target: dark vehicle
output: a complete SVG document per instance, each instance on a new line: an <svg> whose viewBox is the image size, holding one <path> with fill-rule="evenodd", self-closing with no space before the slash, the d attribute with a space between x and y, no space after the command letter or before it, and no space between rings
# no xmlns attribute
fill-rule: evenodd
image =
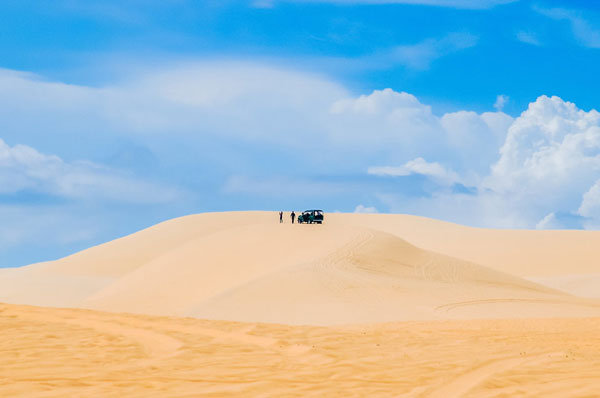
<svg viewBox="0 0 600 398"><path fill-rule="evenodd" d="M313 223L322 224L322 223L324 219L324 215L322 210L306 210L299 216L298 217L298 223L306 223L311 224Z"/></svg>

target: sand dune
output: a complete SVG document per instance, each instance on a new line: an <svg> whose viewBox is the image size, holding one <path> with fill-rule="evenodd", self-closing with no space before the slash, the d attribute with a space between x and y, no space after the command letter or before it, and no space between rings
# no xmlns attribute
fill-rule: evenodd
<svg viewBox="0 0 600 398"><path fill-rule="evenodd" d="M598 257L600 245L600 231L566 230L517 230L474 228L417 216L393 214L354 214L341 216L336 214L329 216L357 225L365 226L390 233L403 238L415 245L430 250L476 263L518 276L560 276L567 272L581 274L600 272Z"/></svg>
<svg viewBox="0 0 600 398"><path fill-rule="evenodd" d="M353 224L375 228L401 237L418 246L476 263L558 289L577 296L593 298L600 298L600 265L598 258L600 251L600 231L562 230L508 230L473 228L416 216L404 215L367 215L355 214L348 217Z"/></svg>
<svg viewBox="0 0 600 398"><path fill-rule="evenodd" d="M567 289L571 294L555 289L563 286L531 282L526 276L554 276L595 271L593 249L600 240L600 234L592 232L553 231L549 232L481 230L412 216L328 214L325 225L280 225L274 212L235 212L194 215L173 220L59 260L0 272L0 301L10 303L97 309L116 312L185 316L253 322L323 325L391 321L465 318L572 317L600 316L600 301L578 297L576 288Z"/></svg>
<svg viewBox="0 0 600 398"><path fill-rule="evenodd" d="M551 398L578 397L596 397L600 388L600 319L476 320L409 322L341 327L297 326L200 320L187 318L118 314L76 309L53 309L0 304L0 396L5 397L228 397L397 397L432 398L540 397Z"/></svg>
<svg viewBox="0 0 600 398"><path fill-rule="evenodd" d="M595 397L600 389L600 301L594 292L600 291L595 249L600 241L598 232L481 230L412 216L330 214L324 225L280 225L274 213L248 212L195 215L172 220L59 260L0 271L0 302L17 303L0 305L0 397L109 397L284 396L457 398L514 397Z"/></svg>

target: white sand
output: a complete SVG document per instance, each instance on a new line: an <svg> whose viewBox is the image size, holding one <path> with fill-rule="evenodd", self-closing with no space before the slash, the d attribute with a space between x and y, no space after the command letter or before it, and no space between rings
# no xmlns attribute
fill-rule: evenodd
<svg viewBox="0 0 600 398"><path fill-rule="evenodd" d="M588 298L600 280L589 281L579 294L576 284L567 289L555 280L572 274L598 271L594 247L600 247L600 233L584 231L516 231L475 229L413 216L328 214L324 225L279 225L276 213L256 212L202 214L175 219L134 234L56 261L0 272L0 302L97 309L109 311L255 322L322 325L413 320L600 316L600 301ZM548 276L555 282L542 284ZM536 276L535 283L525 278Z"/></svg>
<svg viewBox="0 0 600 398"><path fill-rule="evenodd" d="M197 215L176 219L56 261L0 271L0 301L14 304L0 304L0 397L144 397L390 397L441 398L540 397L597 397L600 390L600 272L598 268L599 232L569 231L508 231L475 229L423 218L399 215L328 214L324 225L279 225L276 213L248 212Z"/></svg>

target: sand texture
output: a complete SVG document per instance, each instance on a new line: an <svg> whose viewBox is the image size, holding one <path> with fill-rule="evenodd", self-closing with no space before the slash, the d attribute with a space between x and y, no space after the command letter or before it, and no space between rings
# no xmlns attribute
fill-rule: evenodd
<svg viewBox="0 0 600 398"><path fill-rule="evenodd" d="M600 233L587 231L521 231L476 229L414 216L329 214L324 225L280 225L275 212L206 213L172 220L59 260L0 271L0 354L0 397L312 397L418 397L422 398L495 397L600 397Z"/></svg>
<svg viewBox="0 0 600 398"><path fill-rule="evenodd" d="M323 225L279 225L276 213L256 212L210 213L174 219L126 237L86 250L60 260L9 270L0 270L0 302L158 315L183 316L211 319L292 324L325 325L413 320L600 316L600 302L593 293L600 291L600 278L580 277L598 271L597 261L600 244L600 233L578 231L509 231L476 229L413 216L330 214Z"/></svg>
<svg viewBox="0 0 600 398"><path fill-rule="evenodd" d="M467 320L390 323L347 327L337 326L323 327L247 323L104 313L95 311L0 305L0 397L313 397L403 397L444 398L505 397L586 398L597 397L600 385L600 319Z"/></svg>

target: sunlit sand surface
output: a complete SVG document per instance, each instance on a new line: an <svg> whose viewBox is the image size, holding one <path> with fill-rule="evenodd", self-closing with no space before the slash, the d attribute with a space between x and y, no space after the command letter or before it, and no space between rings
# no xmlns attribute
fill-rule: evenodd
<svg viewBox="0 0 600 398"><path fill-rule="evenodd" d="M81 252L60 260L11 270L0 270L0 302L48 306L95 309L107 311L254 322L321 325L412 320L600 316L600 302L591 292L600 291L600 279L587 277L561 289L571 274L590 274L597 266L596 247L600 247L600 233L580 231L511 231L474 229L424 218L398 215L369 215L329 214L324 225L279 225L277 213L255 212L203 214L174 219L126 237ZM543 284L543 278L553 278L551 283Z"/></svg>
<svg viewBox="0 0 600 398"><path fill-rule="evenodd" d="M0 361L0 397L61 397L324 396L457 397L596 397L600 388L600 286L598 263L599 232L583 231L520 231L476 229L414 216L329 214L324 225L279 225L276 212L206 213L172 220L59 260L0 271L0 303Z"/></svg>
<svg viewBox="0 0 600 398"><path fill-rule="evenodd" d="M596 397L600 388L600 319L489 320L406 322L344 327L297 326L200 320L196 319L103 313L94 311L2 305L0 309L0 364L0 397L192 397L253 396L286 397L290 396L373 397Z"/></svg>

